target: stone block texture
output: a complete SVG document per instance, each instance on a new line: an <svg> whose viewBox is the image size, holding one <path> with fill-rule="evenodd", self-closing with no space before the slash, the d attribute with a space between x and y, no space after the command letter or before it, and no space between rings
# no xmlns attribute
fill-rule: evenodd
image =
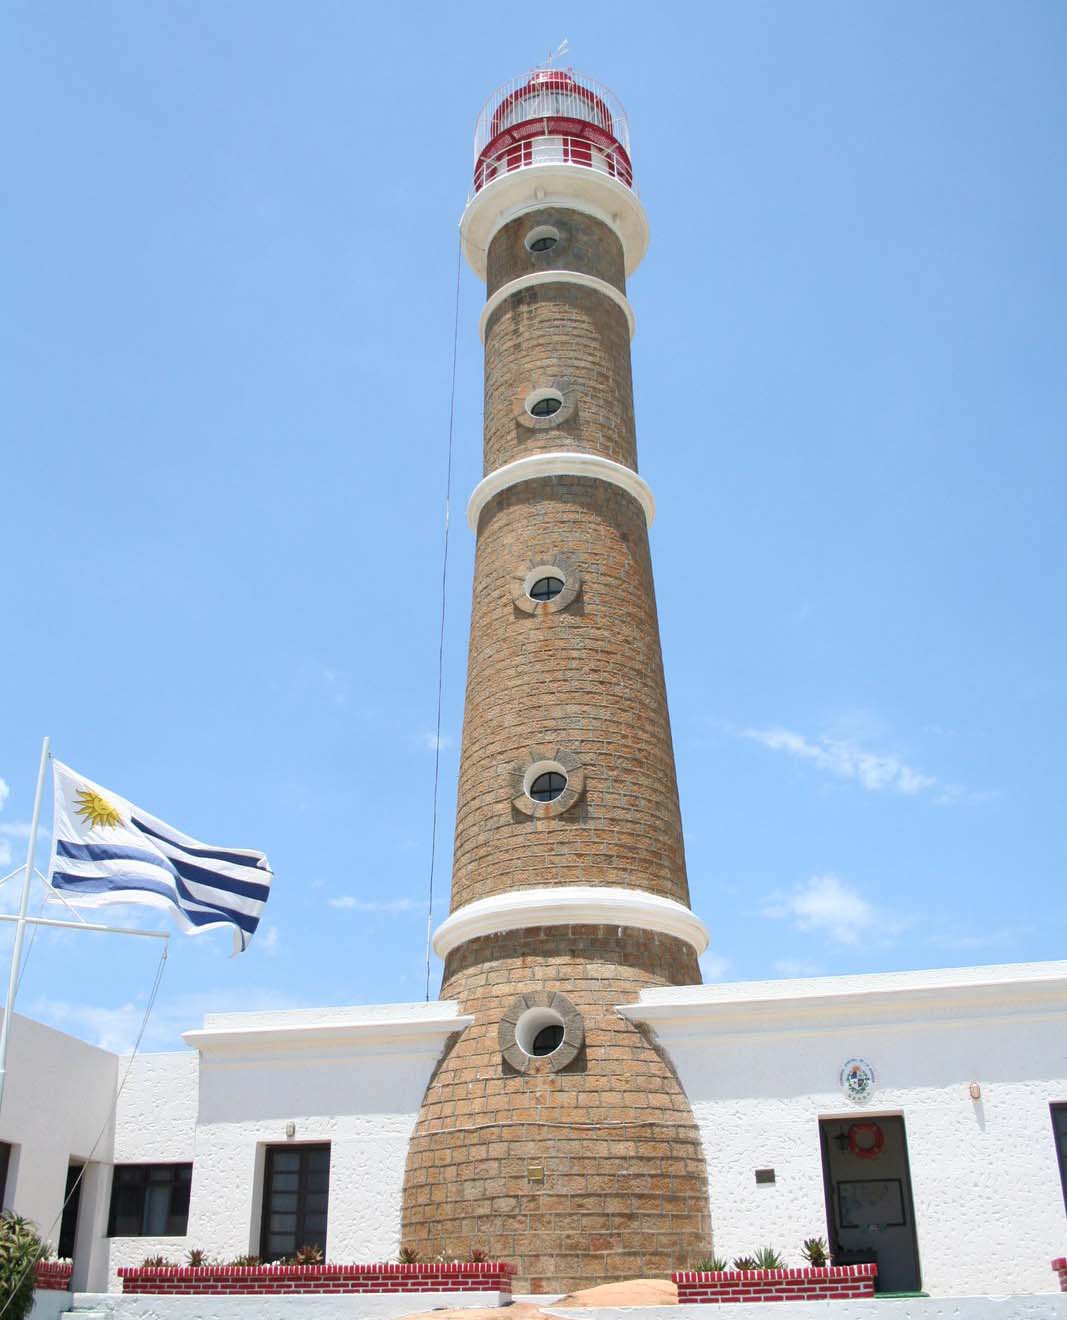
<svg viewBox="0 0 1067 1320"><path fill-rule="evenodd" d="M618 1278L668 1274L708 1251L710 1237L705 1157L689 1103L668 1059L651 1036L615 1011L648 987L700 982L695 951L676 937L622 926L532 926L468 940L448 955L441 994L476 1020L447 1047L427 1090L409 1150L403 1199L402 1242L425 1256L482 1251L516 1264L516 1289L555 1294ZM594 477L555 476L530 479L503 489L484 506L479 523L453 871L452 909L511 890L580 885L621 886L689 903L683 842L645 515L631 494ZM623 310L602 290L559 281L513 292L493 312L486 329L485 471L489 472L534 452L592 452L637 469L628 327ZM504 225L487 254L489 292L535 270L579 271L624 289L622 247L611 227L576 211L545 208ZM532 1057L517 1069L500 1044L520 995L540 1001L554 994L565 996L581 1019L585 1038L566 1061ZM516 808L516 776L537 748L560 748L583 773L581 791L552 811ZM556 610L516 608L515 577L563 557L580 578L580 592ZM533 389L564 385L575 406L561 410L559 424L528 426L518 420ZM561 241L545 253L529 253L523 239L532 228L550 223Z"/></svg>
<svg viewBox="0 0 1067 1320"><path fill-rule="evenodd" d="M453 869L452 908L507 890L548 885L621 885L688 902L683 839L648 540L643 511L632 495L594 478L548 477L513 485L492 499L483 511L479 527ZM534 819L512 807L511 770L531 746L565 747L577 756L586 773L582 799L554 819ZM549 557L564 551L582 573L582 591L570 607L554 613L526 614L511 603L511 579L534 556Z"/></svg>
<svg viewBox="0 0 1067 1320"><path fill-rule="evenodd" d="M441 996L459 1001L476 1022L450 1044L429 1086L408 1153L401 1241L425 1255L481 1250L516 1263L518 1292L562 1292L609 1280L669 1273L679 1262L707 1252L709 1232L704 1154L687 1099L667 1059L641 1030L614 1011L649 985L693 983L698 977L695 954L685 942L653 932L594 926L552 926L487 936L462 944L448 958ZM584 1018L585 1044L574 1062L556 1073L547 1059L533 1059L524 1074L510 1067L499 1049L498 1026L518 995L545 989L562 991Z"/></svg>
<svg viewBox="0 0 1067 1320"><path fill-rule="evenodd" d="M567 450L598 454L635 469L637 461L632 389L629 326L624 311L601 291L561 280L518 290L502 302L489 318L485 339L484 461L485 473L530 454ZM572 211L565 226L559 212L541 212L510 222L490 246L490 293L494 271L503 267L501 284L538 270L560 268L594 276L622 288L622 245L607 225ZM523 424L525 398L536 388L555 386L574 398L574 407L536 428ZM546 254L529 253L522 237L548 213L561 231L561 242ZM496 252L503 241L509 248L507 262L496 261Z"/></svg>

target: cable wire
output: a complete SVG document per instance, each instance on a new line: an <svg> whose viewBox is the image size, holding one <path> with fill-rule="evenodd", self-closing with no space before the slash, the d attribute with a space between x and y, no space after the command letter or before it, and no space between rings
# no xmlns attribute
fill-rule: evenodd
<svg viewBox="0 0 1067 1320"><path fill-rule="evenodd" d="M446 615L446 598L450 523L458 344L461 277L462 243L457 237L453 336L446 473L440 601L439 639L437 663L437 683L431 837L425 955L425 998L428 1003L430 998L431 944L438 821L444 654Z"/></svg>

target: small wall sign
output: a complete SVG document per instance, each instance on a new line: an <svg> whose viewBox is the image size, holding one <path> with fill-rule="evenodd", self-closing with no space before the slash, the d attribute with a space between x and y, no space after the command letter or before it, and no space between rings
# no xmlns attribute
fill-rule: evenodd
<svg viewBox="0 0 1067 1320"><path fill-rule="evenodd" d="M844 1063L840 1075L840 1085L845 1094L853 1101L862 1102L870 1098L875 1088L875 1073L870 1063L861 1058L851 1058Z"/></svg>

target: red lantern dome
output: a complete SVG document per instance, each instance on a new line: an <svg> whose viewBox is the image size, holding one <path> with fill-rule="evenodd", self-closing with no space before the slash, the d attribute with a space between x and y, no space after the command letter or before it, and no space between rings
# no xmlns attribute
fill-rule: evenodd
<svg viewBox="0 0 1067 1320"><path fill-rule="evenodd" d="M474 192L509 172L532 166L551 164L571 164L593 169L632 188L633 176L629 153L629 132L625 114L615 95L593 80L570 70L540 68L500 88L487 103L478 119L475 138Z"/></svg>

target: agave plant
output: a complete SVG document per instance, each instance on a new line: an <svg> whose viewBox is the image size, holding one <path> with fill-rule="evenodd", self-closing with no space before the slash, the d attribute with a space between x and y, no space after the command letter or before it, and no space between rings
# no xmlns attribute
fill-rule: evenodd
<svg viewBox="0 0 1067 1320"><path fill-rule="evenodd" d="M201 1268L207 1266L210 1262L208 1255L204 1250L197 1248L188 1250L186 1258L186 1265L190 1268Z"/></svg>
<svg viewBox="0 0 1067 1320"><path fill-rule="evenodd" d="M322 1264L324 1260L324 1253L322 1247L317 1244L306 1244L297 1249L294 1259L294 1263L303 1266Z"/></svg>
<svg viewBox="0 0 1067 1320"><path fill-rule="evenodd" d="M802 1256L812 1267L819 1268L828 1265L828 1249L826 1241L821 1237L814 1237L805 1240L802 1249Z"/></svg>
<svg viewBox="0 0 1067 1320"><path fill-rule="evenodd" d="M176 1263L161 1254L156 1254L145 1257L141 1263L141 1268L171 1268L176 1267Z"/></svg>
<svg viewBox="0 0 1067 1320"><path fill-rule="evenodd" d="M757 1269L758 1265L756 1259L750 1256L739 1256L733 1260L732 1265L733 1269L741 1271L749 1271Z"/></svg>
<svg viewBox="0 0 1067 1320"><path fill-rule="evenodd" d="M249 1254L244 1254L233 1259L229 1264L233 1267L257 1267L262 1264L261 1257L257 1255Z"/></svg>
<svg viewBox="0 0 1067 1320"><path fill-rule="evenodd" d="M51 1246L42 1240L34 1222L5 1210L0 1217L0 1312L6 1320L23 1320L33 1307L37 1262L51 1257Z"/></svg>
<svg viewBox="0 0 1067 1320"><path fill-rule="evenodd" d="M780 1253L770 1246L762 1246L755 1254L756 1268L767 1270L776 1270L784 1268L784 1262Z"/></svg>
<svg viewBox="0 0 1067 1320"><path fill-rule="evenodd" d="M419 1257L417 1249L407 1246L401 1246L398 1255L398 1261L402 1264L411 1264L418 1263Z"/></svg>
<svg viewBox="0 0 1067 1320"><path fill-rule="evenodd" d="M712 1273L724 1272L728 1267L727 1260L713 1255L701 1259L696 1266L697 1271L701 1272Z"/></svg>

